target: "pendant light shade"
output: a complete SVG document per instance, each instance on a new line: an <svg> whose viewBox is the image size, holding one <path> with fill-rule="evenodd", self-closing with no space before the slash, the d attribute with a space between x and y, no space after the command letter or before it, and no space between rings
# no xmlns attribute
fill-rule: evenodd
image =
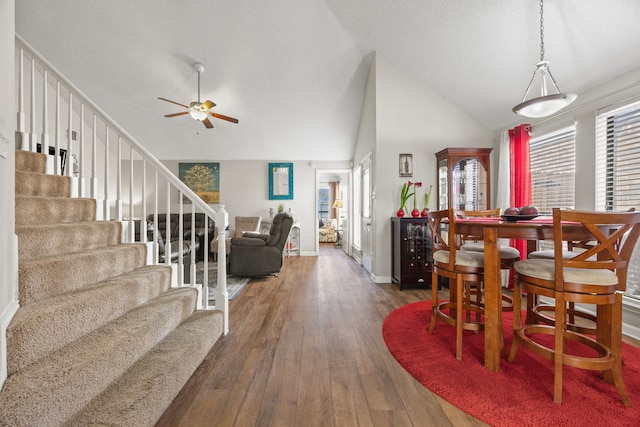
<svg viewBox="0 0 640 427"><path fill-rule="evenodd" d="M541 47L540 60L536 65L536 69L530 82L526 90L521 103L513 107L512 111L521 116L532 118L537 118L546 117L554 114L573 102L577 98L577 94L565 94L560 91L557 84L550 71L549 66L549 61L544 61L544 37L543 30L544 26L543 15L543 0L540 0L540 33ZM539 87L539 96L528 98L532 87ZM548 87L548 79L551 83L554 91L549 94Z"/></svg>

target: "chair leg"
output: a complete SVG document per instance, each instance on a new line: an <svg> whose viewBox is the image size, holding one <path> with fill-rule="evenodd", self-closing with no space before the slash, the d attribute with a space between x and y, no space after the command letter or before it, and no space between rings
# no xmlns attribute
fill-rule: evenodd
<svg viewBox="0 0 640 427"><path fill-rule="evenodd" d="M556 292L555 297L556 302L555 307L555 314L556 318L555 331L554 364L554 402L558 404L562 404L563 371L563 359L565 343L566 317L566 304L563 297L562 292Z"/></svg>
<svg viewBox="0 0 640 427"><path fill-rule="evenodd" d="M626 408L631 406L631 404L623 381L622 372L622 335L621 326L612 326L611 337L611 352L615 359L614 363L611 369L611 376L621 399ZM615 301L611 309L612 315L611 325L621 325L622 311L622 296L620 292L618 292L615 297Z"/></svg>
<svg viewBox="0 0 640 427"><path fill-rule="evenodd" d="M515 358L519 345L519 337L518 333L522 326L521 315L521 299L522 299L520 286L519 285L518 277L516 276L514 280L513 295L513 338L511 348L507 360L508 363L512 363Z"/></svg>
<svg viewBox="0 0 640 427"><path fill-rule="evenodd" d="M438 303L438 286L433 284L437 284L439 276L436 272L432 272L432 280L431 284L432 292L432 313L429 328L429 333L432 334L435 328L436 322L437 320L436 311Z"/></svg>
<svg viewBox="0 0 640 427"><path fill-rule="evenodd" d="M457 275L456 282L457 282L456 289L456 357L458 360L462 360L462 349L463 313L463 289L464 283L462 279L461 275Z"/></svg>

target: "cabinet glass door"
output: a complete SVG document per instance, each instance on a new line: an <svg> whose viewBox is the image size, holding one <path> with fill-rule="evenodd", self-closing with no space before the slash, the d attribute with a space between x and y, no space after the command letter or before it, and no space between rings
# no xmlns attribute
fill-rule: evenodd
<svg viewBox="0 0 640 427"><path fill-rule="evenodd" d="M487 186L487 174L483 165L475 159L465 159L455 164L451 171L451 181L452 207L456 210L483 210L487 209L487 195L485 189Z"/></svg>
<svg viewBox="0 0 640 427"><path fill-rule="evenodd" d="M446 159L444 159L438 162L438 193L439 197L438 204L438 209L440 210L447 209L449 205L448 200L448 163Z"/></svg>
<svg viewBox="0 0 640 427"><path fill-rule="evenodd" d="M436 153L437 165L437 180L438 197L437 205L440 210L450 208L457 210L484 210L490 208L490 156L491 148L448 148Z"/></svg>

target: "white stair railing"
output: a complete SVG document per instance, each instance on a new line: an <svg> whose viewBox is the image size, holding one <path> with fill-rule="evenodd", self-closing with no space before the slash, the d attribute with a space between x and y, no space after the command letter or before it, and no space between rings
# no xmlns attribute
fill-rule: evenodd
<svg viewBox="0 0 640 427"><path fill-rule="evenodd" d="M89 197L97 200L96 219L121 221L123 225L122 242L146 242L148 249L148 263L171 265L173 273L172 285L201 287L201 308L222 310L224 317L224 334L229 332L228 311L228 294L226 286L226 262L218 263L215 305L209 306L208 288L210 245L215 227L219 235L224 235L228 222L228 215L223 205L217 205L215 209L206 203L163 164L24 41L20 36L16 34L16 72L18 92L16 144L19 149L47 153L47 172L67 176L71 179L72 197ZM172 248L186 248L191 248L188 263L181 255L172 263ZM195 283L198 255L203 264L203 283ZM226 250L224 239L218 239L218 259L225 260ZM159 218L164 214L167 229L159 230ZM160 251L159 233L166 237L164 251ZM170 219L174 219L179 224L171 230ZM53 145L49 123L53 122Z"/></svg>

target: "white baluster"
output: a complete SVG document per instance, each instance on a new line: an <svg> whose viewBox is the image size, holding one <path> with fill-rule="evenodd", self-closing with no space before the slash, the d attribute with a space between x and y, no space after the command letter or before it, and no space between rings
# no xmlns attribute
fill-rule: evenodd
<svg viewBox="0 0 640 427"><path fill-rule="evenodd" d="M35 115L36 103L35 76L35 59L32 59L31 68L31 79L30 86L31 90L30 95L30 125L29 146L29 150L36 153L37 149L38 139L36 131L36 119Z"/></svg>
<svg viewBox="0 0 640 427"><path fill-rule="evenodd" d="M110 175L109 166L109 126L106 126L105 134L105 142L104 157L105 161L104 182L104 189L103 212L103 219L107 221L111 219L110 210L109 179Z"/></svg>
<svg viewBox="0 0 640 427"><path fill-rule="evenodd" d="M85 144L85 128L84 103L81 103L80 120L80 126L78 146L78 168L77 172L78 180L78 193L79 197L86 197L86 185L84 168L85 162L84 148ZM74 173L75 176L75 170Z"/></svg>
<svg viewBox="0 0 640 427"><path fill-rule="evenodd" d="M17 123L17 147L23 150L29 150L29 145L28 136L26 132L24 108L24 49L20 49L18 76L18 100Z"/></svg>
<svg viewBox="0 0 640 427"><path fill-rule="evenodd" d="M228 299L229 295L227 290L226 271L226 246L224 237L225 235L225 230L228 224L228 214L225 209L225 205L220 205L216 213L215 223L218 232L218 236L223 237L218 239L218 260L217 283L216 300L215 309L223 311L223 332L225 335L229 332Z"/></svg>
<svg viewBox="0 0 640 427"><path fill-rule="evenodd" d="M54 155L53 160L49 155L48 157L50 143L49 140L49 131L48 108L48 71L46 68L43 73L43 119L41 141L41 153L47 153L46 160L46 171L54 171L54 166L52 162L55 162L56 157Z"/></svg>
<svg viewBox="0 0 640 427"><path fill-rule="evenodd" d="M60 96L60 83L58 80L56 83L56 92L55 115L55 127L54 156L53 160L54 164L53 173L57 175L62 174L60 161Z"/></svg>
<svg viewBox="0 0 640 427"><path fill-rule="evenodd" d="M91 189L90 194L91 197L97 199L98 195L97 163L97 117L95 113L93 114L92 129L92 143L91 166L91 181L90 185ZM102 217L102 215L99 216Z"/></svg>

